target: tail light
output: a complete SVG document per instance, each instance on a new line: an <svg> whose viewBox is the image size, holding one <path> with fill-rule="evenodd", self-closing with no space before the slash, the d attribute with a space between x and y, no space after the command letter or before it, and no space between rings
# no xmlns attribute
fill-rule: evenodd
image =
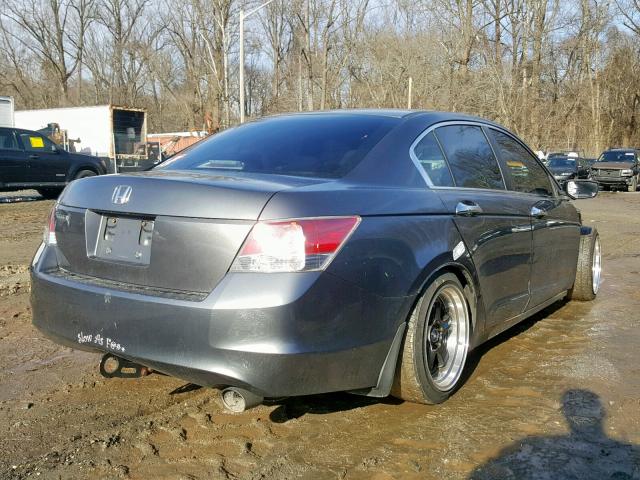
<svg viewBox="0 0 640 480"><path fill-rule="evenodd" d="M57 240L55 231L56 223L56 212L57 204L54 205L50 212L48 219L47 225L45 226L43 240L46 245L57 245Z"/></svg>
<svg viewBox="0 0 640 480"><path fill-rule="evenodd" d="M351 217L334 217L265 222L259 222L254 226L229 270L237 272L294 272L320 270L325 269L361 221L358 216Z"/></svg>

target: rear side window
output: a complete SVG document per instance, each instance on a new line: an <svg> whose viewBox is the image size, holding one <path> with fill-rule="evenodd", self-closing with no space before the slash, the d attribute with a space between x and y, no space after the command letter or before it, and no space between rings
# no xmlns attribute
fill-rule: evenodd
<svg viewBox="0 0 640 480"><path fill-rule="evenodd" d="M429 178L434 186L453 186L453 180L450 171L443 153L437 141L433 132L429 132L416 144L413 150L413 154L420 164L422 168Z"/></svg>
<svg viewBox="0 0 640 480"><path fill-rule="evenodd" d="M38 134L28 133L20 133L20 138L23 146L26 151L36 152L40 152L51 151L53 144L50 140Z"/></svg>
<svg viewBox="0 0 640 480"><path fill-rule="evenodd" d="M157 168L176 170L229 170L245 172L331 178L340 178L354 168L389 131L399 122L399 118L366 115L323 114L274 117L250 123L224 131L193 147L184 155L177 155L175 160L169 160Z"/></svg>
<svg viewBox="0 0 640 480"><path fill-rule="evenodd" d="M467 125L452 125L438 128L435 131L446 156L457 187L492 189L505 189L505 187L500 168L489 143L480 126Z"/></svg>
<svg viewBox="0 0 640 480"><path fill-rule="evenodd" d="M498 147L499 153L502 159L504 169L509 178L510 184L510 189L515 191L540 195L551 196L554 194L549 177L543 168L538 162L522 145L509 136L503 133L493 129L489 129ZM567 159L571 166L575 169L575 159ZM549 162L557 161L555 158Z"/></svg>
<svg viewBox="0 0 640 480"><path fill-rule="evenodd" d="M15 136L12 131L8 130L0 130L0 150L17 150L18 148L17 142Z"/></svg>

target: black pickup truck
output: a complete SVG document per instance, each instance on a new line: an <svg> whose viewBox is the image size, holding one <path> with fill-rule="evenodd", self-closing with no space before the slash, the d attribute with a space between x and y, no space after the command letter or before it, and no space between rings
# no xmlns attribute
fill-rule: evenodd
<svg viewBox="0 0 640 480"><path fill-rule="evenodd" d="M107 167L103 159L89 155L67 152L48 138L40 133L28 130L13 128L0 128L0 191L6 191L26 189L35 189L46 198L56 198L67 184L73 180L107 173Z"/></svg>

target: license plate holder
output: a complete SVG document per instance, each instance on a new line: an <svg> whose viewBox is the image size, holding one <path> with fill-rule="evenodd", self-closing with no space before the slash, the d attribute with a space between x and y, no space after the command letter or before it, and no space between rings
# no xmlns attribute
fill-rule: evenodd
<svg viewBox="0 0 640 480"><path fill-rule="evenodd" d="M154 226L154 221L150 219L144 219L103 215L101 219L95 253L95 257L103 260L141 265L150 265L151 248Z"/></svg>

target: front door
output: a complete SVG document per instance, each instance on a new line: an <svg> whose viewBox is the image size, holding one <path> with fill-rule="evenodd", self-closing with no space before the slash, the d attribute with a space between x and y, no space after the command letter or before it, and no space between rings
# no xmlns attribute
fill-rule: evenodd
<svg viewBox="0 0 640 480"><path fill-rule="evenodd" d="M23 147L29 158L30 174L31 182L37 184L65 184L70 164L68 153L58 148L53 142L43 135L33 132L19 131L18 133Z"/></svg>

